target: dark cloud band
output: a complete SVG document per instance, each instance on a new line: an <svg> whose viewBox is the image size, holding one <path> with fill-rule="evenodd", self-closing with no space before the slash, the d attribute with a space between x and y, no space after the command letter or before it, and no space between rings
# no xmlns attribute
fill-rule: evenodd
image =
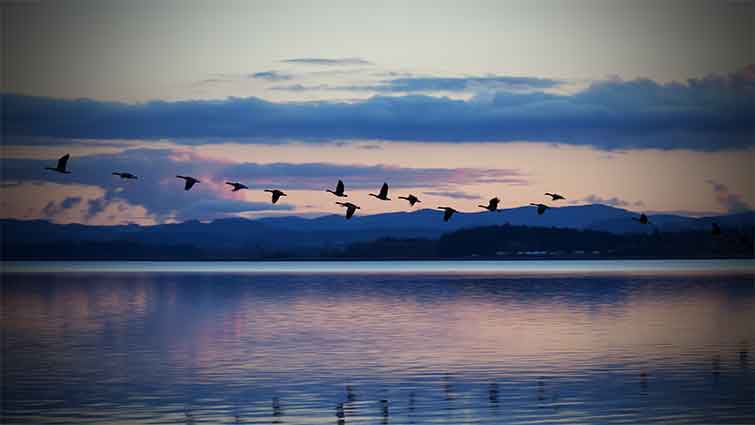
<svg viewBox="0 0 755 425"><path fill-rule="evenodd" d="M5 135L17 136L104 139L157 139L238 138L297 139L307 141L359 139L441 142L492 141L498 142L530 140L589 145L607 149L644 148L714 150L752 146L755 141L755 80L752 72L741 72L730 76L691 80L686 83L660 84L647 80L601 82L573 95L561 95L538 92L499 92L490 98L465 101L442 97L420 96L373 97L363 101L345 102L275 103L256 98L233 98L217 101L206 100L131 104L90 100L67 100L7 94L2 97Z"/></svg>

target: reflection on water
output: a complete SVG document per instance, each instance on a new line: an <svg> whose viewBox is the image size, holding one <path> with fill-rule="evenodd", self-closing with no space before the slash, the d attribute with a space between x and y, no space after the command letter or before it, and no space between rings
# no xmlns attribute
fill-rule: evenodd
<svg viewBox="0 0 755 425"><path fill-rule="evenodd" d="M755 416L755 376L751 359L755 344L755 288L752 276L566 276L360 275L144 273L34 274L4 274L2 300L3 360L3 421L9 423L239 423L278 424L563 423L673 422L678 423L749 423Z"/></svg>

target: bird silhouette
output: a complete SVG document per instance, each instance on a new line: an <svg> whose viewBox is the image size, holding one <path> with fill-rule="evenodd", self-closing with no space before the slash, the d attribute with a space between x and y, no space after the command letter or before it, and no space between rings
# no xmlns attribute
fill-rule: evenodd
<svg viewBox="0 0 755 425"><path fill-rule="evenodd" d="M382 200L386 201L391 199L389 198L388 197L388 190L389 188L387 183L384 183L381 188L379 194L369 193L369 195L381 200Z"/></svg>
<svg viewBox="0 0 755 425"><path fill-rule="evenodd" d="M137 179L139 178L135 175L131 173L127 172L113 172L112 175L118 176L122 179Z"/></svg>
<svg viewBox="0 0 755 425"><path fill-rule="evenodd" d="M643 213L642 213L639 218L635 217L632 217L633 220L637 221L641 224L649 224L650 222L647 216Z"/></svg>
<svg viewBox="0 0 755 425"><path fill-rule="evenodd" d="M275 204L279 200L281 196L287 196L287 194L277 189L269 190L271 189L266 189L265 192L268 192L272 194L272 203Z"/></svg>
<svg viewBox="0 0 755 425"><path fill-rule="evenodd" d="M235 192L243 189L247 189L249 188L245 185L238 182L226 182L226 184L231 186L233 187L232 192Z"/></svg>
<svg viewBox="0 0 755 425"><path fill-rule="evenodd" d="M450 207L443 207L439 206L438 209L444 210L444 214L443 219L445 222L449 221L453 214L458 212L458 211Z"/></svg>
<svg viewBox="0 0 755 425"><path fill-rule="evenodd" d="M557 193L546 193L543 195L550 196L552 199L552 201L562 200L566 198Z"/></svg>
<svg viewBox="0 0 755 425"><path fill-rule="evenodd" d="M722 232L720 227L717 223L713 222L711 224L711 231L712 235L716 236L721 234Z"/></svg>
<svg viewBox="0 0 755 425"><path fill-rule="evenodd" d="M185 180L184 190L187 191L191 189L196 183L200 183L200 181L199 180L189 176L185 176L177 175L177 178Z"/></svg>
<svg viewBox="0 0 755 425"><path fill-rule="evenodd" d="M480 207L492 212L498 211L498 206L500 202L500 198L495 197L491 199L490 199L488 204L487 206L483 205L477 205Z"/></svg>
<svg viewBox="0 0 755 425"><path fill-rule="evenodd" d="M421 203L421 200L414 195L412 194L409 195L405 197L401 196L400 196L397 198L407 200L410 204L410 206L414 206L417 203Z"/></svg>
<svg viewBox="0 0 755 425"><path fill-rule="evenodd" d="M336 202L336 204L340 205L346 208L347 208L346 215L346 220L351 219L357 209L360 209L360 207L352 203L348 202Z"/></svg>
<svg viewBox="0 0 755 425"><path fill-rule="evenodd" d="M65 174L70 174L71 172L66 169L67 163L70 157L70 154L67 154L58 159L56 167L45 167L46 170L50 170Z"/></svg>
<svg viewBox="0 0 755 425"><path fill-rule="evenodd" d="M325 191L333 194L338 197L345 197L349 196L344 193L345 189L345 186L342 180L338 180L338 182L336 186L336 190L334 191L327 189Z"/></svg>
<svg viewBox="0 0 755 425"><path fill-rule="evenodd" d="M542 204L529 203L531 204L529 205L536 206L537 208L537 214L540 215L544 214L545 211L550 208L549 206Z"/></svg>

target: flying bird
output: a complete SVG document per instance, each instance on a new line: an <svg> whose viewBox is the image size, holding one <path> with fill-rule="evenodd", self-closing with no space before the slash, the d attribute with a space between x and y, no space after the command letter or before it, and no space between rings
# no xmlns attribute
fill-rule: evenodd
<svg viewBox="0 0 755 425"><path fill-rule="evenodd" d="M340 205L346 208L347 208L346 215L346 220L351 219L357 209L360 209L360 207L352 203L348 202L336 202L336 204Z"/></svg>
<svg viewBox="0 0 755 425"><path fill-rule="evenodd" d="M190 190L196 183L200 183L200 181L199 180L189 176L185 176L177 175L177 178L185 180L185 184L184 189L186 191Z"/></svg>
<svg viewBox="0 0 755 425"><path fill-rule="evenodd" d="M381 200L382 200L386 201L391 199L389 198L388 197L388 190L389 188L387 183L384 183L381 188L379 194L369 193L369 195Z"/></svg>
<svg viewBox="0 0 755 425"><path fill-rule="evenodd" d="M498 211L498 206L500 202L500 198L495 197L491 199L490 199L488 204L487 206L483 205L477 205L480 207L492 212L494 212Z"/></svg>
<svg viewBox="0 0 755 425"><path fill-rule="evenodd" d="M637 221L641 224L646 224L650 223L650 222L647 216L643 213L642 213L639 218L635 217L632 217L633 220Z"/></svg>
<svg viewBox="0 0 755 425"><path fill-rule="evenodd" d="M458 212L458 211L450 207L440 207L439 205L438 209L444 210L443 220L446 222L449 221L453 214Z"/></svg>
<svg viewBox="0 0 755 425"><path fill-rule="evenodd" d="M245 185L238 182L226 182L226 184L231 186L233 187L232 192L235 192L243 189L247 189L249 188Z"/></svg>
<svg viewBox="0 0 755 425"><path fill-rule="evenodd" d="M338 197L345 197L349 196L344 193L345 189L345 186L342 180L338 180L337 187L336 185L336 190L334 191L327 189L325 191L333 194Z"/></svg>
<svg viewBox="0 0 755 425"><path fill-rule="evenodd" d="M549 206L542 204L529 203L531 204L529 205L536 206L537 208L537 214L540 215L544 214L546 210L550 208Z"/></svg>
<svg viewBox="0 0 755 425"><path fill-rule="evenodd" d="M279 200L281 196L288 196L285 193L277 189L271 190L266 188L265 192L268 192L272 194L272 203L275 204Z"/></svg>
<svg viewBox="0 0 755 425"><path fill-rule="evenodd" d="M722 231L721 230L720 226L717 223L713 222L711 224L711 233L715 236L720 235Z"/></svg>
<svg viewBox="0 0 755 425"><path fill-rule="evenodd" d="M397 198L407 200L410 204L410 206L414 206L417 203L421 203L421 199L420 201L415 195L411 194L405 197L401 196L400 196Z"/></svg>
<svg viewBox="0 0 755 425"><path fill-rule="evenodd" d="M139 178L135 175L131 173L127 172L113 172L112 174L116 176L118 176L122 179L137 179Z"/></svg>
<svg viewBox="0 0 755 425"><path fill-rule="evenodd" d="M546 193L543 195L550 196L552 199L552 201L562 200L566 198L557 193Z"/></svg>
<svg viewBox="0 0 755 425"><path fill-rule="evenodd" d="M50 170L65 174L70 174L71 172L66 169L67 163L70 157L70 154L67 154L58 159L56 167L45 167L46 170Z"/></svg>

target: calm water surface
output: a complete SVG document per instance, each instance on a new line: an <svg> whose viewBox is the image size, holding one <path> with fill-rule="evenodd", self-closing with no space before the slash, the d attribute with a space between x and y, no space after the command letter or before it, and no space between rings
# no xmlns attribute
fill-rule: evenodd
<svg viewBox="0 0 755 425"><path fill-rule="evenodd" d="M337 273L340 263L99 263L51 264L5 263L2 278L2 421L6 423L111 423L385 424L624 423L753 423L755 419L755 269L752 262L640 262L549 262L434 264L408 263L361 263L345 265L349 273Z"/></svg>

